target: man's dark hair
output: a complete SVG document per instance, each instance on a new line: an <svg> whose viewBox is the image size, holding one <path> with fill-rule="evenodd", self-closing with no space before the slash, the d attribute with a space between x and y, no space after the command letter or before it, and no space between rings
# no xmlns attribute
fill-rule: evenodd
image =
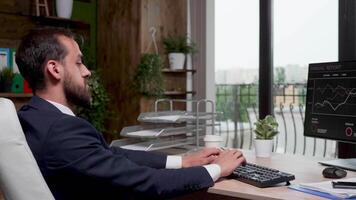
<svg viewBox="0 0 356 200"><path fill-rule="evenodd" d="M53 60L62 61L67 54L67 50L65 47L58 39L59 36L65 36L74 39L74 34L70 30L62 28L41 28L32 30L22 38L22 40L17 50L16 55L16 62L18 66L19 70L22 75L28 82L34 93L37 89L42 89L45 87L44 80L44 67L45 63L49 60Z"/></svg>

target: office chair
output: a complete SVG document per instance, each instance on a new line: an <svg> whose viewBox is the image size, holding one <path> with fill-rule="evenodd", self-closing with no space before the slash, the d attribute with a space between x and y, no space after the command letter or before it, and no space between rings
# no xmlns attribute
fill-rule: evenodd
<svg viewBox="0 0 356 200"><path fill-rule="evenodd" d="M31 151L28 145L18 118L14 104L9 100L5 98L0 98L0 186L6 200L55 200L47 185L42 175Z"/></svg>

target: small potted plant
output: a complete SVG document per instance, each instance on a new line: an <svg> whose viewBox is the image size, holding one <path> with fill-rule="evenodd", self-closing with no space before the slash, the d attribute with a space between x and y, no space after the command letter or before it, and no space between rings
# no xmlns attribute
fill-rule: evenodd
<svg viewBox="0 0 356 200"><path fill-rule="evenodd" d="M149 97L157 97L162 96L164 91L163 76L161 69L162 69L162 61L159 55L157 54L153 54L147 53L142 55L136 74L134 78L134 82L135 86L139 93L140 93L144 96Z"/></svg>
<svg viewBox="0 0 356 200"><path fill-rule="evenodd" d="M11 68L7 67L4 67L0 72L0 92L11 92L11 88L13 79L14 77L14 73L13 73Z"/></svg>
<svg viewBox="0 0 356 200"><path fill-rule="evenodd" d="M273 137L278 134L278 124L276 120L273 116L269 115L267 115L264 119L260 119L256 122L254 123L255 125L255 130L254 130L256 138L255 139L255 148L256 156L259 157L270 157L272 152L273 144Z"/></svg>
<svg viewBox="0 0 356 200"><path fill-rule="evenodd" d="M162 71L163 62L160 56L161 55L149 53L142 54L142 56L135 75L133 81L133 86L136 90L141 96L140 101L140 108L141 112L147 112L150 110L150 106L153 105L155 98L160 97L164 95L164 81Z"/></svg>
<svg viewBox="0 0 356 200"><path fill-rule="evenodd" d="M172 69L182 69L184 68L185 58L186 54L190 54L188 53L194 54L196 51L196 45L193 41L189 41L189 38L186 36L178 36L172 37L174 36L170 36L163 39L163 44L165 49L168 56L170 67Z"/></svg>

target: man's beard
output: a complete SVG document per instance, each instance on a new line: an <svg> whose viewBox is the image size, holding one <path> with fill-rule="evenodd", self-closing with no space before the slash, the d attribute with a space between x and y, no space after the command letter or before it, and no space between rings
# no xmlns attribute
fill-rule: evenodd
<svg viewBox="0 0 356 200"><path fill-rule="evenodd" d="M87 85L83 87L74 84L70 75L68 74L66 74L64 82L64 92L67 100L70 104L83 107L90 107L91 103L91 94L89 86L86 84L84 85Z"/></svg>

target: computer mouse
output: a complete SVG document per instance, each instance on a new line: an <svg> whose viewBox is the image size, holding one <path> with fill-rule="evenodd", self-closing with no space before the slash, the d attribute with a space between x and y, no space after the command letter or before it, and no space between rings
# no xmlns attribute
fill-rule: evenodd
<svg viewBox="0 0 356 200"><path fill-rule="evenodd" d="M322 172L323 176L326 178L331 178L336 179L345 177L347 174L348 173L344 170L336 167L329 167L325 168Z"/></svg>

